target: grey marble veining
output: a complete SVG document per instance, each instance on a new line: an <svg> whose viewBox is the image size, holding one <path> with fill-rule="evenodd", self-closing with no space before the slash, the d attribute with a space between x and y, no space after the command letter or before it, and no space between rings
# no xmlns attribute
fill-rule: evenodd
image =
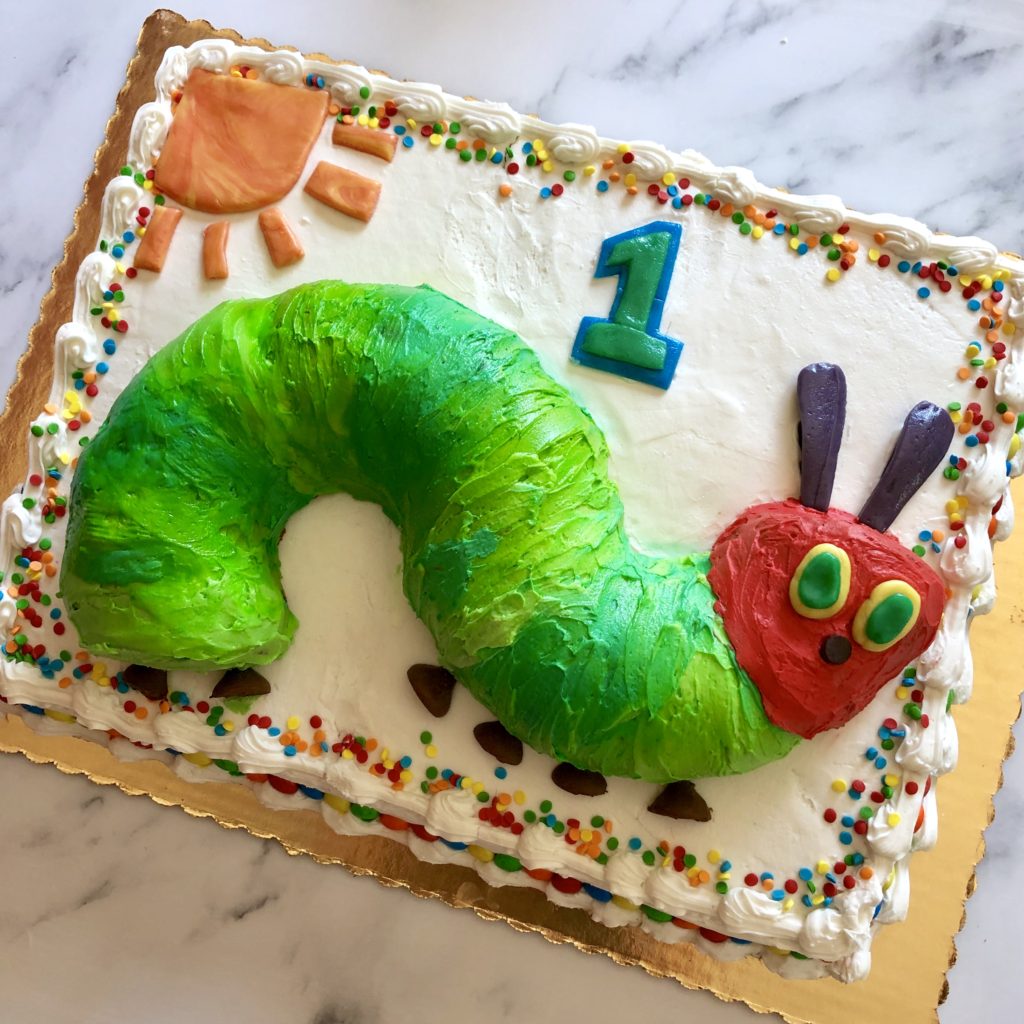
<svg viewBox="0 0 1024 1024"><path fill-rule="evenodd" d="M356 60L399 76L440 82L451 91L507 101L552 120L590 121L604 133L699 149L719 163L749 165L762 180L804 192L837 192L852 206L914 215L947 232L980 234L1004 248L1024 251L1024 4L980 0L974 3L803 2L655 3L639 0L561 5L535 0L497 6L464 0L251 4L180 2L182 13L281 42ZM0 758L0 979L5 1021L45 1020L54 1024L235 1020L321 1024L374 1024L404 1019L556 1022L581 1006L595 1023L644 1017L738 1023L757 1019L748 1011L541 940L284 853L278 846L13 758ZM0 0L7 41L0 55L0 387L6 388L61 249L147 5L131 0L103 8L56 0L45 6ZM1024 984L1019 965L1017 893L1024 888L1024 758L1010 759L954 971L942 1023L1019 1020Z"/></svg>

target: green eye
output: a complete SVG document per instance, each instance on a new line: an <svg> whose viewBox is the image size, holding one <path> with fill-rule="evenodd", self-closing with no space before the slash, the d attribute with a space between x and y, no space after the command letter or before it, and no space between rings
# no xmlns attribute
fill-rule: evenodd
<svg viewBox="0 0 1024 1024"><path fill-rule="evenodd" d="M853 625L853 637L860 646L872 652L880 652L888 649L908 634L916 622L920 611L921 599L917 592L906 582L899 580L890 580L877 585L858 610Z"/></svg>
<svg viewBox="0 0 1024 1024"><path fill-rule="evenodd" d="M807 553L794 573L789 586L790 601L795 611L803 617L814 619L826 619L837 613L846 602L850 587L851 571L850 560L846 552L832 544L823 543L815 546Z"/></svg>

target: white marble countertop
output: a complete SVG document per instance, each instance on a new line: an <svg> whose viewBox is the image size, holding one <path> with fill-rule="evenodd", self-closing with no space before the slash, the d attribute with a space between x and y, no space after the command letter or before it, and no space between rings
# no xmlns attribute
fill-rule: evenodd
<svg viewBox="0 0 1024 1024"><path fill-rule="evenodd" d="M1020 112L1024 107L1024 5L998 2L752 2L711 3L590 0L587 4L526 0L496 6L467 0L277 3L179 0L181 13L308 50L328 52L406 77L442 82L450 91L503 100L549 119L592 122L605 134L699 149L719 163L751 166L762 180L806 192L838 192L851 206L916 215L943 231L980 234L1004 248L1024 251L1024 180ZM0 761L0 978L5 1020L77 1024L195 1020L297 1021L324 1024L409 1020L528 1020L552 1024L583 1008L589 1021L680 1018L737 1024L757 1019L747 1010L529 936L287 854L278 846L8 756ZM55 0L44 6L0 0L6 39L0 59L0 323L0 387L6 389L61 249L148 4L133 0L107 6ZM1024 885L1024 757L1011 759L953 971L942 1023L1019 1020L1024 999L1017 920L1006 895Z"/></svg>

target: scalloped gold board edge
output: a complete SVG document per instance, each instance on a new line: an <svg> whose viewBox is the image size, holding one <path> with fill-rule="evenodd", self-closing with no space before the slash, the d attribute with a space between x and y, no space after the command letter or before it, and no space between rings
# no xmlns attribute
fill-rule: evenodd
<svg viewBox="0 0 1024 1024"><path fill-rule="evenodd" d="M636 928L609 929L592 921L584 912L556 907L533 890L487 887L471 869L421 863L404 847L387 839L338 836L312 811L270 811L249 790L230 784L185 782L160 763L120 763L105 747L74 738L35 735L15 716L0 719L0 749L139 795L259 836L278 840L291 853L305 853L324 863L344 865L347 869L478 914L611 959L748 1006L806 1024L924 1024L934 1021L947 989L946 975L956 956L954 940L965 916L965 901L975 887L975 867L984 852L983 832L994 816L992 798L1002 782L1002 762L1012 749L1012 726L1020 711L1019 668L1010 652L1024 650L1024 529L1019 529L996 555L997 579L1004 581L994 612L972 625L976 684L971 701L955 710L960 752L958 768L939 782L940 835L935 850L912 857L912 896L907 921L881 929L873 945L873 967L867 980L847 987L831 979L809 982L783 980L754 959L722 964L689 945L665 946ZM10 493L25 473L27 428L46 400L53 372L54 337L58 327L70 317L75 273L97 237L102 192L120 168L135 108L154 97L153 78L165 48L213 36L273 49L271 44L160 9L146 19L80 205L60 263L56 267L0 422L0 493ZM1024 487L1018 480L1014 495L1024 504Z"/></svg>

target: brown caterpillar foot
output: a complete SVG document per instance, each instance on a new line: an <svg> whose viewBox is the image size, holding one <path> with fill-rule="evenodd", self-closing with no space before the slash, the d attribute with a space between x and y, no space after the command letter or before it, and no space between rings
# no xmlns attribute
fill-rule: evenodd
<svg viewBox="0 0 1024 1024"><path fill-rule="evenodd" d="M679 820L690 820L702 822L710 821L712 817L712 810L698 792L692 781L682 780L667 784L647 808L651 813Z"/></svg>
<svg viewBox="0 0 1024 1024"><path fill-rule="evenodd" d="M604 776L597 772L582 770L566 762L562 762L551 772L551 777L556 786L573 795L596 796L605 794L607 790L607 782Z"/></svg>
<svg viewBox="0 0 1024 1024"><path fill-rule="evenodd" d="M244 669L230 669L224 674L215 686L211 694L212 698L217 699L257 696L271 693L271 685L265 677L251 667Z"/></svg>
<svg viewBox="0 0 1024 1024"><path fill-rule="evenodd" d="M168 692L168 678L165 670L132 664L122 670L120 674L124 682L130 687L150 700L157 701L167 698Z"/></svg>
<svg viewBox="0 0 1024 1024"><path fill-rule="evenodd" d="M478 724L474 729L474 736L481 748L503 764L518 765L522 762L524 749L522 742L511 734L497 720Z"/></svg>
<svg viewBox="0 0 1024 1024"><path fill-rule="evenodd" d="M440 666L424 664L414 664L407 671L407 676L414 691L425 708L436 718L444 717L450 709L453 691L456 683L455 677L447 670Z"/></svg>

